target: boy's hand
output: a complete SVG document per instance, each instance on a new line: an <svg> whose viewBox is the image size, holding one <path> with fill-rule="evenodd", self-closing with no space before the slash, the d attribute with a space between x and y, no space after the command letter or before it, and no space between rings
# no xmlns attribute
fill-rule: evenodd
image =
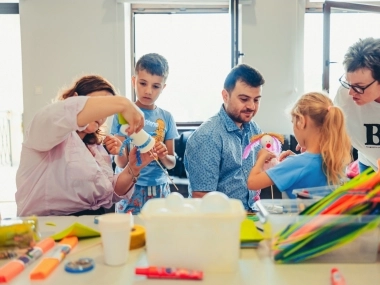
<svg viewBox="0 0 380 285"><path fill-rule="evenodd" d="M107 149L110 154L114 155L118 155L122 143L119 139L114 136L110 135L108 135L104 138L103 143L104 147Z"/></svg>
<svg viewBox="0 0 380 285"><path fill-rule="evenodd" d="M154 151L155 151L159 159L163 159L164 158L168 155L168 151L166 145L162 142L156 142L154 147Z"/></svg>

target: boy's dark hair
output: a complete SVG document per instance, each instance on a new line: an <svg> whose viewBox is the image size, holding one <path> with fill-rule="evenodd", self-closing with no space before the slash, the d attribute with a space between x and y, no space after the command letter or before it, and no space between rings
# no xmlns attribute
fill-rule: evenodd
<svg viewBox="0 0 380 285"><path fill-rule="evenodd" d="M241 81L248 85L252 87L258 87L264 84L265 82L264 78L263 77L257 70L246 64L239 64L233 68L227 76L224 83L224 89L229 93L234 89L237 81Z"/></svg>
<svg viewBox="0 0 380 285"><path fill-rule="evenodd" d="M137 62L135 68L135 74L136 74L140 71L144 70L153 75L162 76L166 82L167 76L168 78L169 70L168 61L162 56L156 53L150 53L142 56Z"/></svg>
<svg viewBox="0 0 380 285"><path fill-rule="evenodd" d="M343 64L347 72L353 72L360 69L366 68L371 70L373 78L380 82L380 38L374 38L370 37L370 38L361 39L349 47L344 57Z"/></svg>

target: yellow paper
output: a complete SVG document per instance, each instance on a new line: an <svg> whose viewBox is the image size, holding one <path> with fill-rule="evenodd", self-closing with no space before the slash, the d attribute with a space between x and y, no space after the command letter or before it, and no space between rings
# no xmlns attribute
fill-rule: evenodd
<svg viewBox="0 0 380 285"><path fill-rule="evenodd" d="M60 240L66 237L77 236L75 237L82 238L96 237L100 236L100 232L97 231L89 227L77 222L74 223L74 224L60 232L55 234L51 236L55 241Z"/></svg>
<svg viewBox="0 0 380 285"><path fill-rule="evenodd" d="M247 242L256 241L256 242L260 241L264 239L263 235L260 233L256 227L255 223L251 220L247 218L241 223L240 240L242 242Z"/></svg>

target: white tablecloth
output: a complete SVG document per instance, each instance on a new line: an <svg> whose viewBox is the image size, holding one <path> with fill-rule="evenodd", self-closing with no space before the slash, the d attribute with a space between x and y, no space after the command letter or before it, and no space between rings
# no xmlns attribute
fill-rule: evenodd
<svg viewBox="0 0 380 285"><path fill-rule="evenodd" d="M106 284L117 284L124 285L128 284L145 285L183 284L232 285L267 285L317 285L330 284L330 269L336 266L345 277L347 285L372 284L380 284L380 262L364 264L317 264L309 263L293 265L284 265L274 264L270 257L261 249L241 249L240 254L239 267L238 271L232 274L217 274L205 273L203 281L171 280L163 280L147 279L142 276L137 276L133 273L136 266L143 267L148 266L144 248L130 251L128 263L118 267L111 267L104 264L100 237L82 240L78 244L54 272L44 281L29 281L29 274L41 260L41 258L24 270L22 274L14 278L9 284L15 285L38 284L70 285L79 284L89 285ZM48 236L64 229L76 221L97 229L93 216L83 216L81 217L39 217L39 225L42 236ZM96 263L95 268L90 272L79 274L71 274L64 271L64 264L69 261L73 261L82 257L89 257L94 259ZM137 216L134 223L141 224ZM0 261L0 267L7 262ZM53 222L55 226L45 224Z"/></svg>

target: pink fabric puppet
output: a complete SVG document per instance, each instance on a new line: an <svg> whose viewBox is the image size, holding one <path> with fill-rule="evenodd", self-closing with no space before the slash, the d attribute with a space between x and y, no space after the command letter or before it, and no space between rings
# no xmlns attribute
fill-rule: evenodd
<svg viewBox="0 0 380 285"><path fill-rule="evenodd" d="M249 155L249 154L256 146L260 144L269 151L274 152L277 156L277 157L273 159L264 165L264 170L266 170L278 164L279 162L278 157L281 152L282 148L282 146L281 146L284 142L284 138L282 135L274 133L264 133L262 134L256 135L251 138L251 142L244 150L243 155L243 159L246 159Z"/></svg>
<svg viewBox="0 0 380 285"><path fill-rule="evenodd" d="M278 164L279 162L278 156L279 156L282 150L281 146L284 142L284 136L274 133L264 133L262 134L256 135L251 138L250 143L243 151L243 159L247 158L252 150L258 145L261 144L263 148L276 154L276 157L271 159L269 162L265 163L263 169L264 171ZM278 209L275 208L278 206L273 206L270 212L275 213L280 213ZM271 186L271 195L273 200L274 196L273 191L273 186Z"/></svg>

